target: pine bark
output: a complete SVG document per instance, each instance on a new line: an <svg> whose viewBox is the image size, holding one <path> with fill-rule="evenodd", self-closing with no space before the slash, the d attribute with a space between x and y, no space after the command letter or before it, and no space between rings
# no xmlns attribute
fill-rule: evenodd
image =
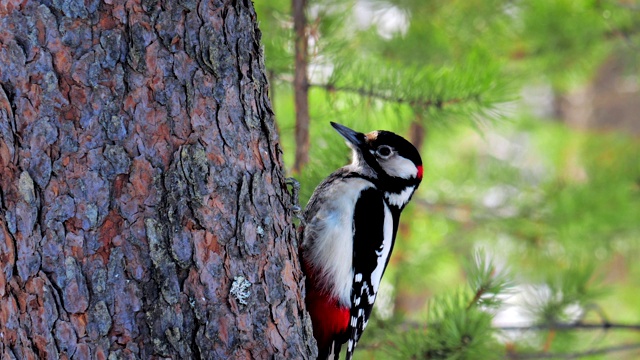
<svg viewBox="0 0 640 360"><path fill-rule="evenodd" d="M0 268L0 358L5 359L195 358L216 359L310 358L315 351L304 304L294 229L291 224L290 197L284 184L281 152L270 103L255 11L250 1L56 0L43 2L10 0L0 2Z"/></svg>

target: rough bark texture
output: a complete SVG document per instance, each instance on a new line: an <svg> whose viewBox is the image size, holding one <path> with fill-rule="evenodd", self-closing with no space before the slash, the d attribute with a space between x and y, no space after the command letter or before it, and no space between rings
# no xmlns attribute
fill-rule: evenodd
<svg viewBox="0 0 640 360"><path fill-rule="evenodd" d="M255 14L251 1L176 1L61 0L39 1L0 1L0 268L0 358L5 359L198 358L219 359L309 358L315 351L307 320L303 317L302 281L288 207L290 198L283 184L281 154L271 112Z"/></svg>

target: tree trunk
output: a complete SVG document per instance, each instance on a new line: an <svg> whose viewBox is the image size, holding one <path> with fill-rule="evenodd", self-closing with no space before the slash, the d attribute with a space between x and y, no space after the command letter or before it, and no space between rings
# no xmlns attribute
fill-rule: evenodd
<svg viewBox="0 0 640 360"><path fill-rule="evenodd" d="M310 358L315 352L309 322L305 315L295 237L289 210L291 199L284 186L281 153L270 104L256 17L251 1L99 1L95 0L11 1L0 2L0 268L0 358L5 359L195 358L216 359Z"/></svg>
<svg viewBox="0 0 640 360"><path fill-rule="evenodd" d="M309 87L307 74L308 52L308 43L306 17L305 13L307 4L307 0L292 0L292 11L294 24L295 38L295 60L294 83L295 123L295 138L296 148L294 166L294 172L299 173L308 161L309 145L309 124L310 120L308 98L308 93Z"/></svg>

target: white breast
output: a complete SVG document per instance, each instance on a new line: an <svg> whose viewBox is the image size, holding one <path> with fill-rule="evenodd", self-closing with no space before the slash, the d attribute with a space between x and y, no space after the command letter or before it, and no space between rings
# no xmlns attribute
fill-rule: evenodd
<svg viewBox="0 0 640 360"><path fill-rule="evenodd" d="M353 277L352 268L353 246L352 242L353 234L353 212L357 201L362 191L373 186L371 182L358 178L349 178L334 184L331 188L331 193L325 194L326 199L325 204L306 225L304 242L314 239L308 248L307 261L310 261L315 269L322 269L321 281L327 290L331 291L333 296L339 299L340 303L345 306L349 306Z"/></svg>

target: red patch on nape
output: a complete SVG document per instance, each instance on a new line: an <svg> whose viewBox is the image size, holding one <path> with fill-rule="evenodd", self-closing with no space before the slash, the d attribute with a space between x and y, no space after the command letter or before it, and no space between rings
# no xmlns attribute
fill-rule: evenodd
<svg viewBox="0 0 640 360"><path fill-rule="evenodd" d="M420 165L418 166L417 167L417 178L421 180L423 177L423 167L424 166Z"/></svg>

